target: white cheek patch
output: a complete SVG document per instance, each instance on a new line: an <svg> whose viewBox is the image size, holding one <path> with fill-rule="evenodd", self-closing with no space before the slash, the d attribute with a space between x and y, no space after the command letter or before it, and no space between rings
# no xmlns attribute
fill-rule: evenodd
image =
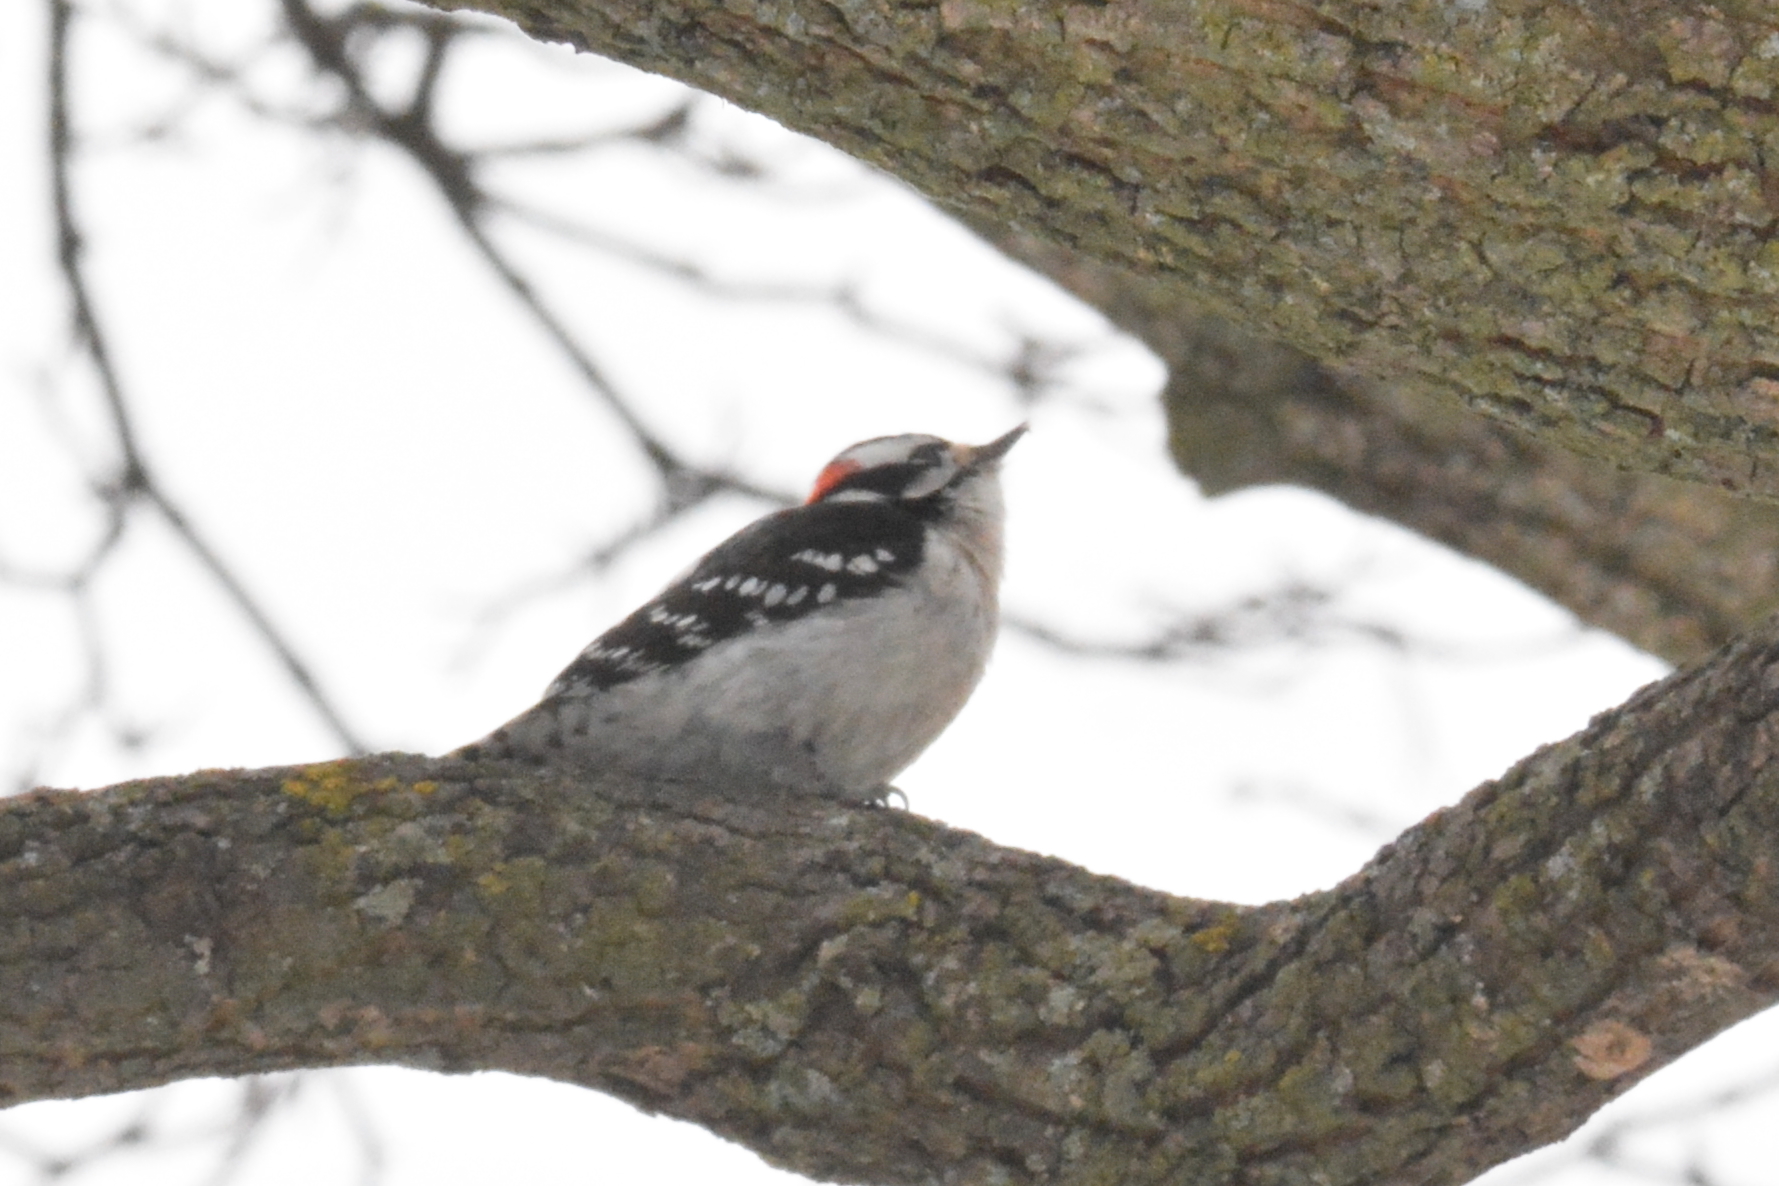
<svg viewBox="0 0 1779 1186"><path fill-rule="evenodd" d="M920 473L902 491L900 497L909 500L922 498L943 488L951 482L958 472L957 463L947 456L938 464Z"/></svg>

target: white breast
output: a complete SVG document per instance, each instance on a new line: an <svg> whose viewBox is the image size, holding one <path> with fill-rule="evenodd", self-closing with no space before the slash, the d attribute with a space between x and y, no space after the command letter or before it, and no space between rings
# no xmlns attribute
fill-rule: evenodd
<svg viewBox="0 0 1779 1186"><path fill-rule="evenodd" d="M719 643L682 669L651 675L586 697L549 700L503 728L504 740L522 751L549 752L553 734L573 757L649 776L695 781L756 779L780 786L868 800L922 752L960 711L984 671L996 632L997 606L993 577L973 551L946 533L934 533L919 577L892 591Z"/></svg>
<svg viewBox="0 0 1779 1186"><path fill-rule="evenodd" d="M879 798L889 780L911 763L957 715L983 674L997 630L1002 514L998 482L991 471L974 477L959 492L941 528L929 528L923 563L905 583L872 598L836 603L804 617L760 626L750 633L717 643L682 666L656 671L607 690L551 697L491 735L486 744L497 752L589 762L641 775L739 790L754 782L863 800Z"/></svg>

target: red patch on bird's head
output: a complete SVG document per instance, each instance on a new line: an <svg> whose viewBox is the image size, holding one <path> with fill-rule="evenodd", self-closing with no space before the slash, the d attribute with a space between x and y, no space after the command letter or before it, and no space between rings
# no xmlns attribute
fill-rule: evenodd
<svg viewBox="0 0 1779 1186"><path fill-rule="evenodd" d="M859 462L852 460L835 460L824 467L818 476L805 504L812 504L826 497L837 485L862 468Z"/></svg>

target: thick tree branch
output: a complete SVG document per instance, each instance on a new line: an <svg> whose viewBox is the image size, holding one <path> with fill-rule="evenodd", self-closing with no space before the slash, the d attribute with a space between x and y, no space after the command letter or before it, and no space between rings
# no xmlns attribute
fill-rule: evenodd
<svg viewBox="0 0 1779 1186"><path fill-rule="evenodd" d="M1102 4L925 3L719 0L474 0L539 37L565 41L700 86L830 142L898 175L976 225L1015 226L1117 265L1189 282L1206 308L1333 363L1534 429L1546 440L1642 469L1779 497L1779 249L1768 157L1779 133L1779 65L1769 13L1684 0L1599 7L1576 0L1532 6L1336 0L1256 4L1248 0L1117 0Z"/></svg>
<svg viewBox="0 0 1779 1186"><path fill-rule="evenodd" d="M1503 570L1575 613L1581 620L1676 664L1694 661L1779 610L1779 506L1654 474L1627 472L1536 439L1512 427L1335 377L1282 347L1240 340L1227 325L1201 321L1176 326L1193 332L1172 335L1186 356L1174 366L1164 397L1173 456L1210 493L1263 483L1292 483L1322 491L1356 510L1383 517ZM1218 386L1216 378L1257 381L1254 386ZM1287 367L1298 382L1276 382Z"/></svg>
<svg viewBox="0 0 1779 1186"><path fill-rule="evenodd" d="M520 21L717 90L861 154L914 180L1012 254L1073 290L1158 351L1173 372L1167 396L1176 460L1211 493L1269 481L1308 485L1505 569L1594 624L1677 663L1696 659L1779 608L1779 509L1578 459L1563 446L1581 445L1625 463L1771 494L1754 457L1766 448L1766 346L1736 362L1749 315L1765 327L1773 302L1748 276L1765 276L1766 213L1697 204L1701 194L1746 179L1733 151L1708 168L1686 157L1706 94L1746 147L1765 121L1745 113L1768 60L1752 53L1708 85L1691 53L1730 52L1728 25L1671 4L1649 25L1662 53L1597 56L1571 14L1541 10L1542 29L1470 40L1485 23L1523 19L1437 6L1441 35L1420 45L1409 10L1390 7L1399 35L1367 45L1351 5L1224 12L1219 43L1125 0L1105 8L1023 9L1000 20L954 0L938 8L714 10L696 2L562 18L533 5ZM1316 74L1334 51L1344 64L1312 87L1328 121L1343 103L1359 114L1274 141L1265 132L1300 73ZM1206 307L1232 313L1349 367L1337 372L1270 344L1234 344L1204 316ZM1498 64L1538 40L1540 70L1448 125L1454 95L1504 86ZM1569 109L1533 119L1526 103L1578 76L1577 53L1601 89ZM1501 414L1538 435L1469 416L1435 389ZM1643 314L1682 306L1693 321L1651 328ZM1204 207L1184 240L1168 202ZM1534 251L1556 255L1530 270L1487 261ZM1600 183L1610 159L1613 201L1567 192ZM1236 222L1206 213L1238 192L1246 206ZM1065 117L1047 123L1033 115L1046 86ZM1728 268L1723 292L1699 279L1705 259ZM1154 120L1163 98L1203 122ZM1435 82L1416 74L1437 58L1448 73ZM1116 76L1095 75L1090 63L1116 63ZM1197 66L1172 75L1157 64L1183 61ZM1664 262L1662 242L1691 255Z"/></svg>
<svg viewBox="0 0 1779 1186"><path fill-rule="evenodd" d="M1255 339L1200 312L1189 289L1171 278L1135 275L1023 234L997 232L990 236L1006 252L1045 273L1147 344L1167 364L1171 375L1163 397L1174 460L1210 495L1261 484L1288 483L1317 489L1363 512L1389 519L1507 572L1568 608L1584 621L1677 664L1695 661L1779 610L1779 507L1703 485L1624 471L1544 442L1513 427L1325 369L1289 347Z"/></svg>
<svg viewBox="0 0 1779 1186"><path fill-rule="evenodd" d="M0 805L0 1090L9 1101L139 1087L184 1076L377 1061L443 1069L502 1068L583 1083L700 1123L812 1176L874 1182L1454 1183L1560 1135L1640 1077L1779 995L1779 868L1771 854L1779 813L1779 626L1770 626L1661 683L1413 829L1337 890L1254 909L1172 898L893 811L393 755L303 768L193 774L86 793L42 792Z"/></svg>

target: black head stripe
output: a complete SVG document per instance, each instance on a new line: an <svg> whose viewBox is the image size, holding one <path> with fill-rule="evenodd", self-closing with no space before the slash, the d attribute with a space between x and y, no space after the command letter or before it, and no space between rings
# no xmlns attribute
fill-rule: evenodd
<svg viewBox="0 0 1779 1186"><path fill-rule="evenodd" d="M924 467L911 462L875 466L856 471L842 478L825 492L824 501L844 492L868 492L880 495L887 499L898 499L910 482L923 471Z"/></svg>
<svg viewBox="0 0 1779 1186"><path fill-rule="evenodd" d="M831 604L875 596L899 583L923 558L924 524L907 506L875 501L826 501L777 512L749 526L706 555L688 577L665 590L593 642L556 680L548 694L605 689L692 660L700 653L734 638L828 608Z"/></svg>
<svg viewBox="0 0 1779 1186"><path fill-rule="evenodd" d="M934 441L915 448L904 461L873 465L856 471L835 482L824 494L824 499L830 499L839 493L862 491L879 495L897 501L921 477L942 466L955 467L945 455L947 447L941 442Z"/></svg>

